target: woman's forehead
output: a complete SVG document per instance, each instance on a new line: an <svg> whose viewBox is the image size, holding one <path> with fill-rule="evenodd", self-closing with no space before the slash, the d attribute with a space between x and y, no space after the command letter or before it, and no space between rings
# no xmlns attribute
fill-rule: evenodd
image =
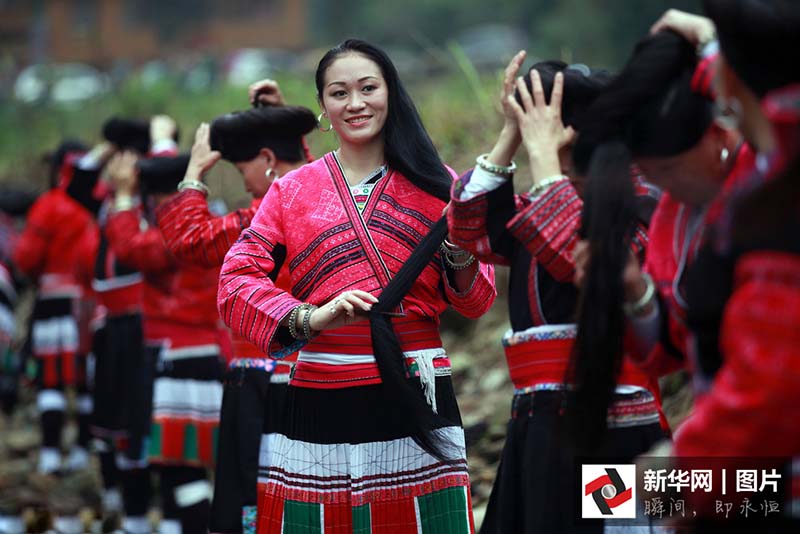
<svg viewBox="0 0 800 534"><path fill-rule="evenodd" d="M325 76L325 80L326 86L331 84L340 83L348 83L357 82L367 78L372 78L383 79L381 70L377 63L361 54L351 53L339 57L332 62L326 71Z"/></svg>

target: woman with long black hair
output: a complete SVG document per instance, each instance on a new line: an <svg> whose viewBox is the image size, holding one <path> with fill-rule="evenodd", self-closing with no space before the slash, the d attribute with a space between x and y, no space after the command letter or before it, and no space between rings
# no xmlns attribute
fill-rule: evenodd
<svg viewBox="0 0 800 534"><path fill-rule="evenodd" d="M210 267L222 265L225 254L256 214L264 196L273 182L285 174L309 162L310 158L303 137L317 126L315 115L307 107L284 106L278 85L270 79L255 83L260 89L256 108L225 114L198 129L186 176L179 186L183 190L158 209L158 223L168 248L182 262ZM285 360L278 362L269 358L257 347L240 336L234 336L232 357L225 375L214 491L209 528L214 533L255 533L258 462L262 433L269 433L282 412L291 364ZM241 172L246 189L254 196L250 206L218 217L211 214L206 198L207 188L202 181L204 175L220 158L232 163ZM281 289L288 289L288 271L279 264L269 275ZM259 99L266 99L275 104L263 105Z"/></svg>
<svg viewBox="0 0 800 534"><path fill-rule="evenodd" d="M576 163L588 172L587 203L583 224L585 241L576 245L576 283L582 287L577 347L573 361L573 370L578 387L572 413L586 440L603 430L601 413L617 380L616 374L625 350L624 340L628 324L632 334L629 353L641 368L655 376L686 366L687 343L685 274L704 238L707 215L715 211L714 201L725 190L731 188L753 164L754 154L737 132L715 118L712 88L712 57L697 57L694 45L671 31L646 37L637 46L631 59L587 111L576 147ZM654 213L644 267L626 252L637 220L626 170L635 161L650 181L665 191Z"/></svg>
<svg viewBox="0 0 800 534"><path fill-rule="evenodd" d="M580 65L570 66L554 60L535 64L526 79L514 80L525 55L521 52L512 60L506 72L502 99L506 123L492 152L478 158L476 168L455 182L448 217L452 240L485 260L510 266L509 309L511 328L502 342L515 392L505 448L482 528L485 533L528 532L573 532L579 515L574 499L579 484L573 475L577 454L609 454L631 458L660 438L658 387L628 362L620 375L620 385L603 414L611 429L605 439L578 450L567 435L563 407L574 400L568 375L570 356L575 343L574 317L578 295L573 285L574 265L571 253L578 238L584 202L581 196L585 181L572 165L572 145L581 114L606 85L611 75ZM658 194L637 176L627 174L628 187L637 192L641 219L632 248L640 252L647 243L646 224ZM526 193L514 195L512 158L522 144L528 152L534 186Z"/></svg>
<svg viewBox="0 0 800 534"><path fill-rule="evenodd" d="M717 100L759 154L749 174L729 192L709 223L708 236L687 276L688 323L693 335L692 351L696 354L695 383L700 389L694 411L676 434L674 452L678 457L707 456L771 458L771 465L788 467L784 480L797 488L796 459L800 454L800 431L786 408L800 403L800 367L797 360L800 330L800 248L798 244L800 193L800 70L796 52L800 47L800 6L795 2L779 0L705 0L705 10L711 20L670 12L655 27L674 29L697 44L697 35L718 33L720 54L716 79ZM793 523L779 526L787 532L797 532L797 504L781 503L782 517L793 516Z"/></svg>
<svg viewBox="0 0 800 534"><path fill-rule="evenodd" d="M328 52L319 63L315 81L323 114L339 138L340 149L286 175L272 185L251 224L228 253L221 274L218 299L221 316L230 327L276 359L301 350L290 381L285 418L264 441L259 477L259 533L279 533L295 525L309 532L469 532L473 530L464 438L450 377L450 365L438 333L439 315L450 305L467 317L478 317L490 307L496 295L492 267L478 263L470 254L444 241L447 226L441 218L453 176L440 159L393 65L384 52L364 41L348 40ZM279 289L267 276L283 256L290 270L290 292Z"/></svg>

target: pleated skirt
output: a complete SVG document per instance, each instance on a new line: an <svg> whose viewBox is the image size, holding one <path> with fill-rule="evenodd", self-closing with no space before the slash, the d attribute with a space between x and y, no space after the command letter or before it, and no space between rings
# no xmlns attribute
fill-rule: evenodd
<svg viewBox="0 0 800 534"><path fill-rule="evenodd" d="M481 528L480 534L535 533L603 533L605 526L602 520L581 522L580 491L580 459L571 445L567 435L564 407L571 393L560 389L536 391L514 395L512 415L507 427L507 436L498 471ZM636 456L647 451L665 436L659 421L658 405L650 392L640 391L635 393L615 396L615 401L609 411L609 429L605 440L592 455L593 459L614 459L606 463L631 463ZM649 527L634 527L630 532L650 532Z"/></svg>
<svg viewBox="0 0 800 534"><path fill-rule="evenodd" d="M223 365L217 354L201 355L173 360L165 359L162 354L156 363L156 370L152 387L152 408L146 452L150 463L161 464L213 467L217 452L220 413L223 391L222 381Z"/></svg>
<svg viewBox="0 0 800 534"><path fill-rule="evenodd" d="M284 413L262 438L258 480L259 496L257 526L259 534L319 533L430 534L465 534L474 532L463 429L448 369L438 369L435 384L438 413L453 424L436 430L453 453L448 460L442 461L428 454L410 437L398 430L402 425L393 420L380 384L330 387L347 374L331 365L324 389L298 386L296 378L305 365L302 361L297 364L294 377L288 386ZM420 379L412 378L418 387Z"/></svg>

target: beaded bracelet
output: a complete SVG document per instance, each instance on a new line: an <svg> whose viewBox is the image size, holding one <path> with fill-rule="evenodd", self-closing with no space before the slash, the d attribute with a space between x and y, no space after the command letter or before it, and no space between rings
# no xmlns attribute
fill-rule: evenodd
<svg viewBox="0 0 800 534"><path fill-rule="evenodd" d="M177 189L178 191L182 191L185 189L193 189L201 192L207 197L209 193L209 188L202 181L188 179L184 179L178 184Z"/></svg>
<svg viewBox="0 0 800 534"><path fill-rule="evenodd" d="M476 165L487 172L500 176L509 177L516 171L517 167L513 160L509 166L496 165L488 161L489 154L482 154L476 158Z"/></svg>
<svg viewBox="0 0 800 534"><path fill-rule="evenodd" d="M307 340L311 340L317 335L312 333L310 326L310 319L311 315L318 307L310 304L303 304L302 306L307 310L303 318L303 323L302 325L304 338Z"/></svg>
<svg viewBox="0 0 800 534"><path fill-rule="evenodd" d="M295 339L299 339L296 324L297 317L303 305L302 304L293 308L290 312L288 319L288 326L290 335Z"/></svg>
<svg viewBox="0 0 800 534"><path fill-rule="evenodd" d="M642 277L645 282L646 288L644 293L636 302L630 303L623 303L623 312L629 317L634 317L640 315L643 310L647 308L653 300L655 295L655 285L651 276L647 272L643 272Z"/></svg>
<svg viewBox="0 0 800 534"><path fill-rule="evenodd" d="M564 181L569 179L564 175L554 175L543 180L533 185L529 191L530 197L534 198L540 195L548 188L552 185L559 182Z"/></svg>

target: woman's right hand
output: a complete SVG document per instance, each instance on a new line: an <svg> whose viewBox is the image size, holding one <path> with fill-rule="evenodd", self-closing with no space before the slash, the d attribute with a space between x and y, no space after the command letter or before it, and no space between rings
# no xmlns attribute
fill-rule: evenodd
<svg viewBox="0 0 800 534"><path fill-rule="evenodd" d="M116 195L123 195L132 196L135 191L138 184L138 178L136 172L136 162L138 158L136 154L130 151L116 153L111 159L106 167L106 172L109 177L111 185Z"/></svg>
<svg viewBox="0 0 800 534"><path fill-rule="evenodd" d="M504 121L503 127L497 141L488 156L488 161L493 164L508 167L519 147L521 139L516 115L508 100L514 97L515 85L515 80L527 53L523 49L513 57L506 68L501 89L500 100Z"/></svg>
<svg viewBox="0 0 800 534"><path fill-rule="evenodd" d="M257 101L267 105L282 106L285 104L279 85L275 80L269 79L265 79L253 83L248 88L248 94L251 105L256 105Z"/></svg>
<svg viewBox="0 0 800 534"><path fill-rule="evenodd" d="M515 82L521 67L526 57L526 51L522 50L511 59L505 70L501 91L501 105L504 118L504 128L510 128L517 129L517 117L514 108L510 105L509 97L513 98L515 92L516 86Z"/></svg>
<svg viewBox="0 0 800 534"><path fill-rule="evenodd" d="M314 310L309 320L309 326L314 331L328 330L355 323L366 319L366 315L371 309L373 304L378 302L378 298L365 291L359 290L350 290L342 293L338 296ZM298 327L298 332L302 332L302 317L298 317Z"/></svg>
<svg viewBox="0 0 800 534"><path fill-rule="evenodd" d="M221 152L211 150L210 143L210 126L206 123L202 123L198 128L196 132L194 144L191 151L190 160L188 164L185 179L190 180L201 181L204 175L215 163L221 159Z"/></svg>
<svg viewBox="0 0 800 534"><path fill-rule="evenodd" d="M668 9L650 29L650 34L654 34L664 30L672 30L685 38L695 46L701 43L706 43L713 39L716 33L714 23L709 18L685 12L675 9Z"/></svg>

